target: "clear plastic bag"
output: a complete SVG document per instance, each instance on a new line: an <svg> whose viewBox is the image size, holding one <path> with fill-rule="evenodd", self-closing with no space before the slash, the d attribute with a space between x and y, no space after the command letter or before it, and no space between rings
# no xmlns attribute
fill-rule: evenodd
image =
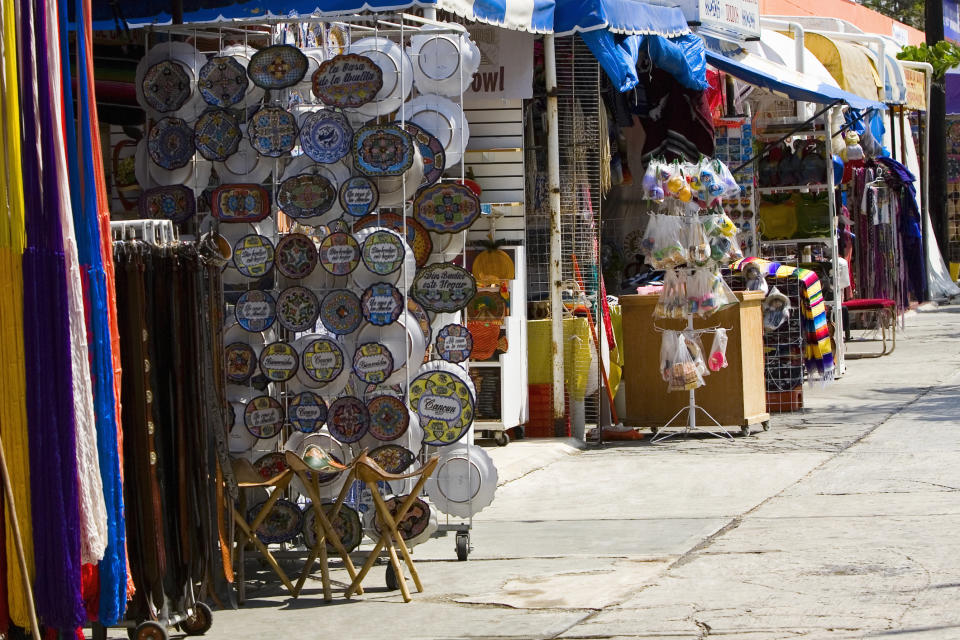
<svg viewBox="0 0 960 640"><path fill-rule="evenodd" d="M683 274L674 270L668 270L664 276L664 285L654 311L654 317L664 319L682 319L687 309L687 286L686 279Z"/></svg>
<svg viewBox="0 0 960 640"><path fill-rule="evenodd" d="M688 391L704 386L703 376L698 372L696 364L693 360L687 346L686 340L680 338L677 332L669 332L674 334L670 346L674 347L672 358L667 362L667 366L662 370L668 386L668 391Z"/></svg>
<svg viewBox="0 0 960 640"><path fill-rule="evenodd" d="M665 199L665 193L660 179L661 169L661 163L656 160L651 160L648 165L641 182L645 199L661 202Z"/></svg>
<svg viewBox="0 0 960 640"><path fill-rule="evenodd" d="M671 330L665 330L662 334L660 356L660 367L661 375L664 381L670 382L670 371L677 348L677 342L679 338L679 332Z"/></svg>
<svg viewBox="0 0 960 640"><path fill-rule="evenodd" d="M696 367L697 371L702 377L706 376L710 373L705 360L703 344L699 332L692 330L684 330L681 335L686 344L687 349Z"/></svg>
<svg viewBox="0 0 960 640"><path fill-rule="evenodd" d="M711 249L710 240L699 218L691 218L686 230L687 242L687 255L691 264L698 266L704 266L711 260Z"/></svg>
<svg viewBox="0 0 960 640"><path fill-rule="evenodd" d="M784 324L788 320L791 309L790 299L776 288L778 287L773 287L765 299L762 306L763 310L763 323L765 331L774 331Z"/></svg>
<svg viewBox="0 0 960 640"><path fill-rule="evenodd" d="M709 370L716 372L728 366L726 355L726 351L728 339L725 328L716 328L714 332L713 340L707 362Z"/></svg>
<svg viewBox="0 0 960 640"><path fill-rule="evenodd" d="M652 266L659 269L670 269L686 263L687 255L682 236L682 219L676 216L666 215L659 215L657 221L653 239L654 249L652 254L648 259L648 263Z"/></svg>
<svg viewBox="0 0 960 640"><path fill-rule="evenodd" d="M726 164L719 160L714 160L713 165L714 171L718 174L720 183L722 187L721 197L732 198L739 197L740 193L740 187Z"/></svg>

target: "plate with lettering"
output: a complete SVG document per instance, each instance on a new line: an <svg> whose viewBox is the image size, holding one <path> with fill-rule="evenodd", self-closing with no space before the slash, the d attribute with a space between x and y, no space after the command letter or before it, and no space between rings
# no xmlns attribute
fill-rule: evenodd
<svg viewBox="0 0 960 640"><path fill-rule="evenodd" d="M348 50L348 54L358 54L370 59L380 68L382 85L372 100L355 108L356 112L370 118L388 114L398 109L410 94L413 84L413 67L409 58L402 48L390 39L382 36L376 36L358 40L352 43Z"/></svg>
<svg viewBox="0 0 960 640"><path fill-rule="evenodd" d="M362 127L357 131L353 141L355 167L363 174L372 177L401 176L414 164L414 143L409 134L397 125L382 125L374 124Z"/></svg>
<svg viewBox="0 0 960 640"><path fill-rule="evenodd" d="M344 369L344 354L340 344L328 338L319 338L311 341L304 347L302 357L303 369L311 380L321 383L329 383L338 377Z"/></svg>
<svg viewBox="0 0 960 640"><path fill-rule="evenodd" d="M283 408L279 401L267 395L261 395L249 401L244 410L244 422L248 431L257 438L262 439L272 438L279 432L283 424L284 416Z"/></svg>
<svg viewBox="0 0 960 640"><path fill-rule="evenodd" d="M328 411L328 428L332 436L342 444L348 444L359 441L366 433L369 427L370 417L366 406L360 399L350 396L344 396L332 402Z"/></svg>
<svg viewBox="0 0 960 640"><path fill-rule="evenodd" d="M446 362L459 363L468 360L473 350L473 337L468 328L459 324L449 324L439 330L436 339L437 354Z"/></svg>
<svg viewBox="0 0 960 640"><path fill-rule="evenodd" d="M315 326L319 313L319 303L317 297L310 289L300 286L294 286L283 290L277 298L277 317L282 326L293 332L300 332L312 330Z"/></svg>
<svg viewBox="0 0 960 640"><path fill-rule="evenodd" d="M273 267L275 255L274 247L268 238L255 234L248 234L237 241L233 248L232 259L237 270L244 276L252 278L260 278L267 274Z"/></svg>
<svg viewBox="0 0 960 640"><path fill-rule="evenodd" d="M299 364L299 359L296 351L291 344L284 342L275 342L265 346L260 356L260 366L262 374L269 380L275 382L284 382L290 379L296 374Z"/></svg>
<svg viewBox="0 0 960 640"><path fill-rule="evenodd" d="M211 212L213 216L222 222L230 223L241 222L258 222L266 218L270 212L270 202L268 192L258 184L225 184L215 189L211 196Z"/></svg>
<svg viewBox="0 0 960 640"><path fill-rule="evenodd" d="M375 182L364 176L354 176L342 183L339 190L339 202L344 212L355 217L362 217L374 211L379 203L379 194Z"/></svg>
<svg viewBox="0 0 960 640"><path fill-rule="evenodd" d="M397 272L403 264L405 255L405 246L399 235L395 232L384 229L378 229L367 235L363 243L361 254L363 266L375 276L386 276Z"/></svg>
<svg viewBox="0 0 960 640"><path fill-rule="evenodd" d="M371 436L381 441L393 441L402 436L408 430L410 419L409 411L401 399L392 395L379 395L369 400L367 405L370 416L370 425L368 432Z"/></svg>
<svg viewBox="0 0 960 640"><path fill-rule="evenodd" d="M356 108L368 103L375 99L383 86L383 78L381 69L371 58L355 54L341 54L323 62L312 76L312 90L315 96L325 104L343 108Z"/></svg>
<svg viewBox="0 0 960 640"><path fill-rule="evenodd" d="M246 291L238 298L235 307L235 314L238 324L246 330L254 333L264 331L272 326L276 318L276 302L269 292L254 289Z"/></svg>
<svg viewBox="0 0 960 640"><path fill-rule="evenodd" d="M327 406L323 399L315 393L310 391L304 391L294 396L289 402L287 412L288 421L299 431L305 433L313 433L317 431L325 424L327 416Z"/></svg>
<svg viewBox="0 0 960 640"><path fill-rule="evenodd" d="M394 323L403 311L404 306L402 293L393 285L386 282L373 283L366 289L361 297L362 312L365 320L375 326L385 326Z"/></svg>
<svg viewBox="0 0 960 640"><path fill-rule="evenodd" d="M355 222L353 226L354 232L365 228L374 227L385 227L403 235L405 225L407 241L413 251L417 266L421 267L426 264L433 249L433 243L429 233L419 222L408 215L405 221L402 215L391 213L372 213Z"/></svg>
<svg viewBox="0 0 960 640"><path fill-rule="evenodd" d="M224 161L230 156L237 152L242 136L239 124L235 116L228 109L215 108L206 111L199 117L194 126L194 144L197 150L205 159L213 161Z"/></svg>
<svg viewBox="0 0 960 640"><path fill-rule="evenodd" d="M226 372L226 377L229 382L241 384L250 379L256 372L258 364L258 359L256 353L250 344L243 342L233 342L225 347L224 355Z"/></svg>
<svg viewBox="0 0 960 640"><path fill-rule="evenodd" d="M314 269L318 261L318 255L317 250L311 238L301 233L291 233L283 236L277 244L275 251L275 265L282 275L292 279L301 279L309 275Z"/></svg>
<svg viewBox="0 0 960 640"><path fill-rule="evenodd" d="M383 383L394 370L392 354L384 345L374 342L370 342L359 345L355 352L353 360L353 371L362 381L371 384Z"/></svg>
<svg viewBox="0 0 960 640"><path fill-rule="evenodd" d="M356 239L350 233L338 232L327 236L320 242L319 257L321 266L332 275L340 276L347 275L355 269L360 261L360 248Z"/></svg>
<svg viewBox="0 0 960 640"><path fill-rule="evenodd" d="M413 215L428 231L444 234L453 234L469 229L481 214L479 199L471 189L461 184L447 182L432 185L420 191L415 198L413 204Z"/></svg>
<svg viewBox="0 0 960 640"><path fill-rule="evenodd" d="M452 444L462 438L467 432L474 419L474 396L462 377L446 371L435 371L423 372L415 378L411 384L409 393L410 405L414 410L425 433L423 444L435 446L444 446Z"/></svg>
<svg viewBox="0 0 960 640"><path fill-rule="evenodd" d="M282 182L277 192L277 206L287 215L294 218L307 218L324 214L331 210L332 206L337 200L337 189L327 176L318 174L301 174L287 179Z"/></svg>
<svg viewBox="0 0 960 640"><path fill-rule="evenodd" d="M260 50L251 57L247 70L250 80L256 85L265 89L281 89L295 85L303 79L308 67L308 59L297 47L290 45L273 45Z"/></svg>
<svg viewBox="0 0 960 640"><path fill-rule="evenodd" d="M466 307L477 292L476 282L472 274L461 267L450 263L431 264L418 271L409 292L410 296L426 310L439 313L450 313L458 311Z"/></svg>
<svg viewBox="0 0 960 640"><path fill-rule="evenodd" d="M281 107L268 106L260 109L251 116L247 125L247 133L251 146L260 154L269 157L280 157L289 153L297 143L299 132L294 115Z"/></svg>
<svg viewBox="0 0 960 640"><path fill-rule="evenodd" d="M303 120L300 129L300 136L301 146L305 154L314 160L321 163L331 163L336 162L345 157L351 151L353 138L353 130L346 116L341 113L328 109L310 112Z"/></svg>

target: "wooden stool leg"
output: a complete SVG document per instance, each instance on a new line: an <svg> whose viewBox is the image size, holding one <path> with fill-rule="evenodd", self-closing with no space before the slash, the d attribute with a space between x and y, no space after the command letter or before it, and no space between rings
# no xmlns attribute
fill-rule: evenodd
<svg viewBox="0 0 960 640"><path fill-rule="evenodd" d="M369 554L365 562L357 576L345 592L345 598L349 599L351 595L355 592L359 593L359 587L365 577L372 567L376 560L380 551L384 546L383 535Z"/></svg>
<svg viewBox="0 0 960 640"><path fill-rule="evenodd" d="M278 564L266 545L256 536L255 530L250 528L242 519L236 523L246 535L250 539L260 552L287 589L292 593L296 589L283 570Z"/></svg>
<svg viewBox="0 0 960 640"><path fill-rule="evenodd" d="M318 553L314 548L309 555L299 578L295 586L295 591L293 597L297 598L301 592L306 580L313 565L317 561Z"/></svg>
<svg viewBox="0 0 960 640"><path fill-rule="evenodd" d="M332 601L331 585L329 573L328 558L326 547L326 535L318 540L318 545L320 557L321 569L321 578L323 587L324 601L328 602Z"/></svg>
<svg viewBox="0 0 960 640"><path fill-rule="evenodd" d="M411 597L406 582L403 571L403 567L400 563L393 543L393 539L400 539L399 533L394 529L392 534L385 531L383 535L387 540L386 544L390 559L391 564L393 567L403 598L405 602L411 602Z"/></svg>

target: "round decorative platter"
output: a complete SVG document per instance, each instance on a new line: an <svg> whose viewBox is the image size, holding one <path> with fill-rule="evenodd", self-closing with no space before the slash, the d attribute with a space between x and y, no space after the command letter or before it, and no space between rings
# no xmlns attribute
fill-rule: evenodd
<svg viewBox="0 0 960 640"><path fill-rule="evenodd" d="M325 424L327 417L327 405L319 395L310 391L303 391L292 398L289 402L287 411L289 422L299 431L305 433L313 433L317 431Z"/></svg>
<svg viewBox="0 0 960 640"><path fill-rule="evenodd" d="M310 289L299 286L294 286L283 290L278 297L276 306L278 319L282 326L293 332L309 331L314 328L319 314L319 303L317 297Z"/></svg>
<svg viewBox="0 0 960 640"><path fill-rule="evenodd" d="M296 350L288 342L275 342L265 346L260 356L260 367L262 372L267 379L274 382L283 382L288 380L296 374L299 364L299 360Z"/></svg>
<svg viewBox="0 0 960 640"><path fill-rule="evenodd" d="M459 324L449 324L439 330L436 340L437 354L446 362L459 363L468 359L473 351L473 338L468 328Z"/></svg>
<svg viewBox="0 0 960 640"><path fill-rule="evenodd" d="M275 251L275 265L281 274L292 279L301 279L309 275L317 265L318 259L318 252L311 238L301 233L292 233L283 236L277 244Z"/></svg>
<svg viewBox="0 0 960 640"><path fill-rule="evenodd" d="M350 233L336 232L328 235L321 242L319 252L320 264L327 271L333 275L339 276L348 275L356 268L360 260L360 248L358 242Z"/></svg>
<svg viewBox="0 0 960 640"><path fill-rule="evenodd" d="M243 383L253 376L257 369L258 361L256 354L252 346L243 342L234 342L225 346L225 351L224 355L227 381L235 383Z"/></svg>
<svg viewBox="0 0 960 640"><path fill-rule="evenodd" d="M355 352L353 360L353 370L359 379L369 384L376 384L383 383L390 375L394 369L392 354L384 345L374 342L369 342L358 346Z"/></svg>
<svg viewBox="0 0 960 640"><path fill-rule="evenodd" d="M353 138L353 130L346 116L341 113L327 109L310 112L304 119L300 128L300 136L301 146L305 154L317 162L324 163L331 163L336 162L351 152Z"/></svg>
<svg viewBox="0 0 960 640"><path fill-rule="evenodd" d="M414 153L412 138L399 125L387 125L367 125L357 131L353 141L354 159L357 169L365 175L374 177L393 176L400 176L412 166Z"/></svg>
<svg viewBox="0 0 960 640"><path fill-rule="evenodd" d="M385 282L371 284L365 291L361 297L362 314L365 320L374 326L385 326L391 324L397 320L403 311L404 306L402 293L392 284Z"/></svg>
<svg viewBox="0 0 960 640"><path fill-rule="evenodd" d="M352 291L345 289L333 290L325 296L321 304L320 319L325 328L338 335L345 335L353 332L359 327L363 319L362 308L360 300Z"/></svg>
<svg viewBox="0 0 960 640"><path fill-rule="evenodd" d="M403 435L409 427L410 417L408 409L401 399L392 395L378 395L368 401L368 410L370 414L370 425L368 432L372 437L382 441L390 441L395 440Z"/></svg>
<svg viewBox="0 0 960 640"><path fill-rule="evenodd" d="M409 393L410 405L417 414L425 434L423 444L435 446L444 446L456 442L466 434L474 418L474 395L463 378L446 371L434 370L424 372L416 377L411 384Z"/></svg>
<svg viewBox="0 0 960 640"><path fill-rule="evenodd" d="M365 176L353 176L340 185L339 194L339 201L344 212L355 217L363 217L376 209L379 199L379 194L375 183Z"/></svg>
<svg viewBox="0 0 960 640"><path fill-rule="evenodd" d="M275 250L270 240L263 236L255 234L248 234L237 241L233 248L233 261L236 268L242 275L252 278L261 278L273 268L275 256Z"/></svg>
<svg viewBox="0 0 960 640"><path fill-rule="evenodd" d="M363 402L354 397L345 396L331 402L328 413L328 428L332 436L341 443L348 444L359 441L366 433L370 423L369 412Z"/></svg>
<svg viewBox="0 0 960 640"><path fill-rule="evenodd" d="M326 338L319 338L312 341L304 348L302 356L303 369L312 380L322 383L329 383L340 375L344 367L344 354L342 348L333 340Z"/></svg>
<svg viewBox="0 0 960 640"><path fill-rule="evenodd" d="M244 423L248 431L257 438L266 439L274 437L280 430L283 424L283 407L276 399L266 395L261 395L249 401L244 410Z"/></svg>
<svg viewBox="0 0 960 640"><path fill-rule="evenodd" d="M269 292L254 289L246 291L238 298L234 308L238 324L247 331L257 333L270 328L276 320L277 314L276 302Z"/></svg>

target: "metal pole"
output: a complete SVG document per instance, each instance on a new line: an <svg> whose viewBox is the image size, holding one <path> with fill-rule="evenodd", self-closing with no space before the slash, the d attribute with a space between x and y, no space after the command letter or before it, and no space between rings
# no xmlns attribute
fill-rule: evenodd
<svg viewBox="0 0 960 640"><path fill-rule="evenodd" d="M550 217L550 255L549 271L551 314L553 413L555 433L559 434L563 432L564 405L563 308L561 296L562 278L561 262L562 258L560 201L560 173L556 61L554 36L548 33L544 38L545 81L547 121L546 125L547 139L547 165Z"/></svg>

